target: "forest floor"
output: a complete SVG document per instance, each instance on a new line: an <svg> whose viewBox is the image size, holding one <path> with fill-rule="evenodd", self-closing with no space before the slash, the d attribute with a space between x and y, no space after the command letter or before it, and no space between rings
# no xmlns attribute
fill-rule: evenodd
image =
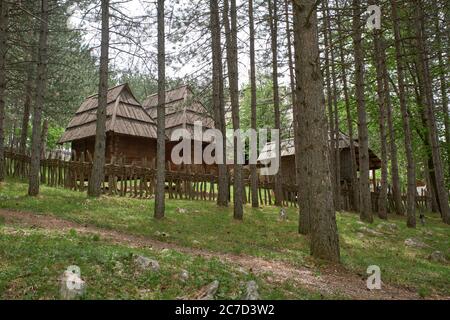
<svg viewBox="0 0 450 320"><path fill-rule="evenodd" d="M427 259L432 252L441 251L448 259L450 255L450 228L441 222L437 216L428 213L426 225L413 230L408 229L401 217L392 216L387 224L377 219L373 225L362 224L354 213L338 213L337 218L340 237L342 265L331 265L310 257L308 251L308 239L297 233L298 214L294 208L288 208L288 221L278 221L278 208L268 207L257 209L246 207L243 222L232 221L232 208L219 208L213 203L196 201L168 200L166 204L166 218L156 222L152 217L154 201L127 198L107 197L88 199L85 194L61 189L42 187L40 196L36 199L26 196L27 185L18 181L10 180L0 186L0 298L54 299L59 297L59 277L69 265L78 265L87 284L86 299L120 298L157 299L192 298L206 285L215 279L220 281L217 299L238 299L244 297L246 281L256 280L262 299L450 299L450 263L436 262ZM157 273L139 270L133 262L133 254L140 254L159 261L162 269ZM371 265L377 265L381 268L382 289L369 291L366 287L366 268ZM189 272L189 279L182 282L178 274L184 269ZM421 247L405 246L405 239L414 239ZM187 210L183 214L179 208Z"/></svg>

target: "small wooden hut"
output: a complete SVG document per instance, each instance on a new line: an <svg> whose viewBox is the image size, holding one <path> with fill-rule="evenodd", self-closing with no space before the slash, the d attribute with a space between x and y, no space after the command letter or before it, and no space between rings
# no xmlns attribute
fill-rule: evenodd
<svg viewBox="0 0 450 320"><path fill-rule="evenodd" d="M112 156L123 159L124 163L129 164L140 164L144 159L151 163L156 156L156 140L157 134L155 122L134 96L127 83L108 89L107 98L106 143L106 158L107 162L111 161ZM76 112L59 141L60 144L67 143L71 143L72 150L79 156L82 153L86 154L89 152L92 156L95 146L96 125L98 102L98 95L92 95L85 100Z"/></svg>
<svg viewBox="0 0 450 320"><path fill-rule="evenodd" d="M294 139L290 138L280 142L281 156L281 173L284 183L291 184L295 184L296 175L295 168L295 150ZM341 182L346 182L349 186L351 183L351 162L350 140L348 136L341 132L339 140L340 156L340 170ZM258 162L266 161L275 158L274 146L275 148L274 142L268 142L263 148L258 158ZM369 149L369 168L374 172L381 168L381 161L373 151ZM357 169L359 170L359 145L356 140L354 143L356 158Z"/></svg>

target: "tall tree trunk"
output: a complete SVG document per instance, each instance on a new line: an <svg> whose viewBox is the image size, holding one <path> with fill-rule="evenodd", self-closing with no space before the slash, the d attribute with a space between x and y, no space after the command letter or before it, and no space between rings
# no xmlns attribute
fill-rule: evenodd
<svg viewBox="0 0 450 320"><path fill-rule="evenodd" d="M352 119L350 98L348 86L347 75L347 69L344 51L345 42L345 38L341 34L340 45L340 51L341 74L345 105L346 107L346 115L348 131L349 139L351 162L350 160L351 184L351 192L352 206L355 211L359 211L359 186L357 174L357 167L355 147L354 141L353 126L353 121ZM341 14L337 14L337 24L342 27L341 18ZM339 10L339 1L336 0L335 3L337 10Z"/></svg>
<svg viewBox="0 0 450 320"><path fill-rule="evenodd" d="M329 133L332 138L334 155L334 178L335 180L334 185L335 189L334 193L335 203L335 210L338 211L341 209L341 180L340 171L341 167L340 160L340 151L339 142L340 138L339 121L338 99L337 84L335 55L332 29L331 25L330 12L327 2L325 0L324 5L326 13L325 18L327 22L327 29L329 45L331 74L332 86L333 117L334 121L333 127L334 131Z"/></svg>
<svg viewBox="0 0 450 320"><path fill-rule="evenodd" d="M257 116L256 103L257 105L256 84L256 74L255 51L255 34L253 8L253 0L248 0L249 20L249 24L250 46L250 73L251 107L251 128L256 131L257 127L257 122L256 120ZM252 207L256 209L259 205L258 196L258 180L257 169L256 164L250 164L251 196Z"/></svg>
<svg viewBox="0 0 450 320"><path fill-rule="evenodd" d="M306 197L303 195L300 210L305 211L311 220L311 254L315 257L337 262L340 258L339 247L339 241L336 222L331 183L331 174L329 164L329 155L326 109L324 103L323 85L320 69L317 11L315 7L317 2L313 0L294 1L295 29L295 44L297 64L297 90L301 91L297 98L297 107L302 116L299 126L305 135L300 143L301 147L295 154L302 159L301 177L305 179L303 187Z"/></svg>
<svg viewBox="0 0 450 320"><path fill-rule="evenodd" d="M29 122L31 107L32 102L33 82L33 75L34 71L33 62L29 62L27 68L27 79L25 83L24 92L24 108L23 112L22 121L20 141L20 153L25 155L26 151L28 134ZM30 55L31 58L34 55Z"/></svg>
<svg viewBox="0 0 450 320"><path fill-rule="evenodd" d="M108 82L109 46L109 0L101 0L102 20L101 43L100 72L98 95L98 102L96 126L96 132L94 158L91 175L89 180L88 195L92 197L99 197L101 194L101 187L105 177L104 171L106 146L106 117Z"/></svg>
<svg viewBox="0 0 450 320"><path fill-rule="evenodd" d="M33 115L32 143L31 148L31 158L29 180L28 194L31 196L37 196L39 193L39 182L41 147L41 122L42 110L44 105L47 82L47 68L48 58L47 54L48 46L48 0L41 0L40 28L38 58L36 85L36 93L34 110Z"/></svg>
<svg viewBox="0 0 450 320"><path fill-rule="evenodd" d="M427 126L427 134L431 149L431 153L433 161L434 173L436 180L436 193L442 218L445 223L450 224L450 209L448 201L448 195L445 187L442 163L438 139L434 109L433 93L431 87L431 80L427 60L428 55L426 49L424 34L424 20L421 0L414 0L416 22L414 23L416 32L417 56L418 78L419 88L421 92L421 105L425 108L424 113Z"/></svg>
<svg viewBox="0 0 450 320"><path fill-rule="evenodd" d="M240 129L239 106L238 72L238 61L237 38L237 15L236 0L230 0L230 5L228 0L224 0L224 19L226 34L227 62L228 69L229 85L232 113L232 117L233 129L235 132ZM235 136L234 141L234 184L233 188L234 208L234 219L241 220L243 219L243 191L242 168L242 164L238 163L238 145L237 141L238 137Z"/></svg>
<svg viewBox="0 0 450 320"><path fill-rule="evenodd" d="M359 164L360 176L359 180L360 186L360 203L359 207L361 220L373 223L369 175L369 163L367 119L364 92L364 64L363 47L362 30L361 13L362 13L360 0L353 0L353 37L355 68L355 86L358 115L358 122Z"/></svg>
<svg viewBox="0 0 450 320"><path fill-rule="evenodd" d="M0 182L4 180L5 176L4 153L4 139L5 141L4 133L4 129L5 110L5 106L6 76L6 62L7 46L8 32L9 10L9 4L5 1L0 1L0 68Z"/></svg>
<svg viewBox="0 0 450 320"><path fill-rule="evenodd" d="M397 73L399 100L402 117L402 123L404 134L404 138L407 166L407 199L406 204L407 222L407 226L413 228L416 226L415 208L416 206L415 202L416 194L416 169L412 146L412 136L406 96L404 78L405 80L404 67L402 56L400 25L397 9L397 0L391 0L391 11L394 30Z"/></svg>
<svg viewBox="0 0 450 320"><path fill-rule="evenodd" d="M42 160L43 159L45 159L46 155L47 148L48 130L48 120L46 119L44 119L42 127L41 138L41 147L40 152Z"/></svg>
<svg viewBox="0 0 450 320"><path fill-rule="evenodd" d="M447 93L447 81L446 77L448 70L446 63L444 60L442 46L441 27L439 21L439 16L437 13L435 17L434 16L436 27L435 26L436 38L436 44L438 61L440 90L442 111L445 136L445 148L447 155L447 173L450 177L450 131L449 108L449 101ZM449 179L447 176L447 184L449 183ZM449 26L448 29L450 30Z"/></svg>
<svg viewBox="0 0 450 320"><path fill-rule="evenodd" d="M386 118L386 108L385 89L383 79L384 78L383 69L383 63L382 50L383 50L381 30L374 30L374 62L376 69L377 97L379 108L379 124L381 152L381 183L378 201L378 216L382 219L387 219L387 184L388 168L387 151Z"/></svg>
<svg viewBox="0 0 450 320"><path fill-rule="evenodd" d="M273 94L274 116L274 129L277 129L281 131L280 117L280 100L279 93L278 70L278 52L277 48L278 44L278 12L277 7L278 5L277 0L268 0L269 22L271 37L272 65L272 74ZM279 169L274 178L275 178L275 206L282 206L283 196L281 168L281 164Z"/></svg>
<svg viewBox="0 0 450 320"><path fill-rule="evenodd" d="M228 175L226 163L226 131L225 126L224 103L223 71L222 62L221 32L218 0L210 0L211 22L212 58L213 68L212 73L213 81L213 102L215 122L215 127L222 132L223 138L223 162L218 165L218 193L217 204L224 207L228 206L229 191L228 180Z"/></svg>
<svg viewBox="0 0 450 320"><path fill-rule="evenodd" d="M324 64L326 92L326 103L328 111L328 124L329 136L331 139L331 143L329 143L330 155L330 168L333 173L333 179L332 179L334 202L335 208L337 204L336 183L336 160L335 145L334 134L335 130L334 126L333 97L333 93L331 87L330 59L330 51L329 26L329 19L326 11L327 7L325 3L323 3L323 8L322 13L323 17L323 30L322 30L324 41L324 54L325 64Z"/></svg>
<svg viewBox="0 0 450 320"><path fill-rule="evenodd" d="M291 31L289 13L289 0L285 0L285 7L286 29L287 43L288 57L288 61L290 80L291 98L293 113L293 119L294 141L295 150L299 150L300 146L299 144L301 138L299 135L299 130L298 126L299 118L298 108L296 106L296 86L294 62L293 59ZM301 165L299 157L295 156L295 171L296 175L295 179L297 186L297 193L299 194L301 186L301 182L299 178L300 165ZM299 197L297 198L297 205L299 201Z"/></svg>
<svg viewBox="0 0 450 320"><path fill-rule="evenodd" d="M155 199L155 206L154 217L160 219L164 217L165 207L165 37L164 0L158 0L158 60L158 94L157 117L157 181Z"/></svg>

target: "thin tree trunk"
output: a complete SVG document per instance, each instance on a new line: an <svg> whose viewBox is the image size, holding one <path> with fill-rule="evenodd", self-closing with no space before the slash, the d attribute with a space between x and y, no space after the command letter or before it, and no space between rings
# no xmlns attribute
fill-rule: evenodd
<svg viewBox="0 0 450 320"><path fill-rule="evenodd" d="M155 199L155 207L154 216L156 219L160 219L164 217L165 209L165 37L164 0L158 0L158 8L157 6L158 14L158 94L157 117L157 181Z"/></svg>
<svg viewBox="0 0 450 320"><path fill-rule="evenodd" d="M27 79L25 83L24 92L24 109L22 119L21 133L20 140L20 153L25 155L26 151L28 134L29 126L29 121L32 101L33 81L33 75L34 71L33 62L29 62L27 69Z"/></svg>
<svg viewBox="0 0 450 320"><path fill-rule="evenodd" d="M299 127L298 129L299 117L298 109L296 106L296 89L295 70L294 65L292 48L291 31L289 15L289 0L285 0L285 7L286 29L287 43L288 57L288 61L290 80L291 95L293 114L294 145L296 150L300 150L300 145L299 145L301 137L299 135ZM297 186L297 193L300 194L301 182L299 173L301 164L299 157L295 156L295 171L296 175L295 179ZM297 204L299 204L299 197L297 197Z"/></svg>
<svg viewBox="0 0 450 320"><path fill-rule="evenodd" d="M447 93L447 84L446 75L448 71L446 64L444 60L442 47L441 28L439 21L439 17L436 13L435 19L436 28L436 42L438 62L441 100L443 119L445 138L445 148L447 155L447 174L450 175L450 131L449 108L449 101ZM449 182L447 180L447 185Z"/></svg>
<svg viewBox="0 0 450 320"><path fill-rule="evenodd" d="M255 51L255 30L254 26L253 5L253 0L249 0L248 4L249 16L249 24L250 46L250 69L251 103L251 128L256 131L257 127L257 115L256 106L257 102L256 87L256 74ZM251 196L252 207L255 208L259 207L258 201L258 180L257 169L256 164L250 164Z"/></svg>
<svg viewBox="0 0 450 320"><path fill-rule="evenodd" d="M101 0L102 20L101 45L100 70L100 74L98 94L98 101L96 127L96 132L94 158L91 175L89 180L88 195L92 197L99 197L101 194L101 187L105 177L104 170L105 162L106 140L106 117L108 82L109 42L109 0Z"/></svg>
<svg viewBox="0 0 450 320"><path fill-rule="evenodd" d="M383 63L382 52L383 48L381 30L374 30L374 62L376 69L377 95L379 108L379 124L381 152L381 183L378 201L378 216L382 219L387 219L387 184L388 168L387 151L386 118L386 108L385 89L383 79L384 79L383 68Z"/></svg>
<svg viewBox="0 0 450 320"><path fill-rule="evenodd" d="M302 116L299 126L305 135L300 143L301 148L296 151L296 156L301 157L302 171L301 177L305 178L303 187L306 195L302 197L300 211L305 211L311 220L311 254L315 257L337 262L340 260L339 243L333 200L333 194L331 185L332 177L329 165L329 154L326 110L324 99L322 79L320 69L317 11L315 7L317 1L311 0L305 0L300 3L294 1L295 29L296 66L300 69L296 71L297 77L297 90L301 92L297 97L297 107Z"/></svg>
<svg viewBox="0 0 450 320"><path fill-rule="evenodd" d="M412 146L412 136L405 89L404 76L404 68L402 56L400 25L397 9L397 0L391 0L391 11L394 30L397 73L399 100L402 117L402 123L404 134L405 151L407 163L407 199L406 203L407 223L407 227L415 228L416 224L415 210L416 206L415 200L416 198L416 172Z"/></svg>
<svg viewBox="0 0 450 320"><path fill-rule="evenodd" d="M355 147L354 143L353 124L352 116L350 108L351 106L349 92L348 87L347 74L347 70L345 57L344 50L345 38L341 35L340 48L340 57L342 81L346 111L346 115L348 131L349 138L351 162L350 161L351 181L351 194L353 205L353 209L358 212L359 208L359 186L357 174L357 167ZM337 13L337 24L341 27L341 15ZM335 1L336 7L339 11L338 1Z"/></svg>
<svg viewBox="0 0 450 320"><path fill-rule="evenodd" d="M5 104L6 96L5 98L6 84L6 60L7 46L8 32L9 10L9 4L5 1L0 1L0 68L0 182L4 180L5 176L4 151L4 142L5 138L4 137Z"/></svg>
<svg viewBox="0 0 450 320"><path fill-rule="evenodd" d="M46 155L48 134L48 121L46 118L43 122L41 136L41 150L40 148L41 159L45 159Z"/></svg>
<svg viewBox="0 0 450 320"><path fill-rule="evenodd" d="M328 16L326 10L327 6L324 2L322 11L323 19L323 30L322 30L324 41L324 54L325 62L324 66L325 72L326 98L326 103L328 111L328 124L329 136L331 139L331 143L329 143L330 155L330 169L333 173L333 179L332 179L334 203L335 207L337 207L337 196L336 192L337 188L336 183L336 159L335 146L334 133L335 131L333 117L334 119L333 104L333 93L331 89L330 59L330 52L329 25L329 21Z"/></svg>
<svg viewBox="0 0 450 320"><path fill-rule="evenodd" d="M340 137L339 124L338 96L337 87L337 82L334 50L333 35L331 26L330 11L328 7L328 4L325 0L324 5L326 10L326 14L325 18L327 22L327 27L329 45L331 70L332 88L332 94L333 110L334 114L333 119L334 119L333 132L330 132L333 138L334 164L334 177L335 181L334 183L335 189L334 193L335 201L335 210L338 211L341 209L341 180L340 171L341 167L340 160L340 152L339 141Z"/></svg>
<svg viewBox="0 0 450 320"><path fill-rule="evenodd" d="M240 129L239 106L238 72L237 29L237 15L236 0L230 0L231 4L229 6L228 0L224 0L224 19L226 34L227 60L229 82L230 100L231 98L232 117L233 129L235 132ZM239 138L235 136L234 141L234 185L233 189L234 207L234 219L241 220L243 219L243 191L242 168L242 164L238 163L238 146L237 139Z"/></svg>
<svg viewBox="0 0 450 320"><path fill-rule="evenodd" d="M274 110L274 128L281 131L280 114L280 99L279 95L278 72L278 52L277 48L278 44L278 12L277 7L278 5L277 0L268 0L269 23L271 34L272 67L273 100ZM283 197L281 168L281 164L279 169L274 178L275 186L275 206L282 206Z"/></svg>
<svg viewBox="0 0 450 320"><path fill-rule="evenodd" d="M48 0L41 0L40 28L38 58L36 85L36 93L34 110L33 115L32 143L31 148L31 157L28 194L31 196L37 196L39 193L40 154L41 148L41 120L42 112L45 100L45 96L47 83L47 68L48 58L47 54L48 46Z"/></svg>
<svg viewBox="0 0 450 320"><path fill-rule="evenodd" d="M427 133L430 144L436 182L436 193L442 218L445 223L450 224L450 209L448 201L448 195L445 187L441 156L438 139L434 109L433 93L431 87L431 79L427 62L427 54L424 36L424 20L421 0L415 0L415 6L416 22L414 23L416 32L417 55L418 77L419 88L421 92L421 105L425 108L424 112L427 128Z"/></svg>
<svg viewBox="0 0 450 320"><path fill-rule="evenodd" d="M218 164L218 192L217 205L224 207L228 206L229 192L228 179L228 175L226 163L226 135L224 109L224 98L223 75L222 56L220 20L218 0L210 0L211 21L212 59L213 68L212 72L213 82L213 102L215 121L215 127L220 130L223 136L223 146L222 150L223 154L223 162Z"/></svg>
<svg viewBox="0 0 450 320"><path fill-rule="evenodd" d="M355 70L355 85L358 114L358 133L359 137L358 141L359 145L360 195L360 205L359 207L361 220L373 223L369 175L369 163L367 119L364 92L364 64L363 47L362 30L361 13L362 13L360 0L353 0L353 40L354 48Z"/></svg>

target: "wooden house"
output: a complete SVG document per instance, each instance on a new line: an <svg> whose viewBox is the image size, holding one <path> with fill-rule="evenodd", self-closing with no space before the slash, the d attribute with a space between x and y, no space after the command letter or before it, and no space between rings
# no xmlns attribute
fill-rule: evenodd
<svg viewBox="0 0 450 320"><path fill-rule="evenodd" d="M172 139L172 133L177 129L185 129L190 133L193 140L194 140L194 125L197 120L201 122L203 131L214 128L214 122L209 115L207 110L201 102L196 98L188 85L183 85L183 86L170 90L166 91L165 116L165 132L168 139L166 146L166 158L170 163L171 152L173 148L180 140L176 138ZM153 119L157 119L157 111L158 95L154 94L145 99L143 103L143 107ZM211 166L203 165L204 169L209 171L211 170ZM191 150L192 158L193 156L193 150ZM173 165L171 168L175 170Z"/></svg>
<svg viewBox="0 0 450 320"><path fill-rule="evenodd" d="M295 168L295 151L294 138L288 139L280 142L281 158L280 166L281 168L281 174L283 178L283 182L289 184L295 184L296 175ZM348 136L341 132L339 138L340 160L340 170L341 182L351 183L351 161L350 140ZM275 148L274 142L268 142L263 148L258 158L258 162L269 160L275 157L274 146ZM369 168L374 172L381 168L381 161L373 151L369 149ZM357 141L354 142L357 168L359 171L359 145Z"/></svg>
<svg viewBox="0 0 450 320"><path fill-rule="evenodd" d="M124 163L129 164L139 164L145 159L150 162L156 157L156 140L157 134L155 122L134 96L127 83L109 89L107 95L107 99L106 142L106 161L110 163L112 156L123 159ZM96 125L98 102L98 95L92 95L85 100L76 112L59 141L60 144L67 143L71 143L72 149L78 157L81 153L93 155L95 146Z"/></svg>

